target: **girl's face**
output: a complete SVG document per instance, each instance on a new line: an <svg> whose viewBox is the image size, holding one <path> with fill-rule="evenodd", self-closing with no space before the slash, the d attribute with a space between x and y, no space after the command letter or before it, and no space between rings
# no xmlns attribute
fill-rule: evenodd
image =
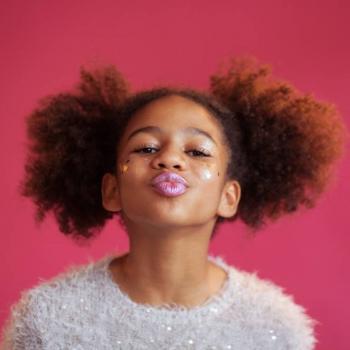
<svg viewBox="0 0 350 350"><path fill-rule="evenodd" d="M113 179L109 177L104 180L104 207L113 211L122 210L125 219L134 223L152 225L159 227L174 227L198 225L216 221L217 215L228 217L234 215L240 196L240 188L238 183L234 181L226 181L225 174L229 155L219 123L205 108L191 100L177 95L171 95L156 100L150 103L133 115L119 143L118 152L117 177ZM152 179L163 172L173 172L183 177L187 182L188 186L185 192L176 196L167 196L157 191L151 183ZM107 200L107 190L110 194L108 198L113 198L112 203Z"/></svg>

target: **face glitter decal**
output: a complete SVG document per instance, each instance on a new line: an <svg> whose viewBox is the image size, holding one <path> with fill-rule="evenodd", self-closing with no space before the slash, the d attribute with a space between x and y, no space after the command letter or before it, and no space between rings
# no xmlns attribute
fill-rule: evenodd
<svg viewBox="0 0 350 350"><path fill-rule="evenodd" d="M214 174L217 171L212 170L208 164L207 167L208 168L203 169L200 173L200 177L204 180L211 180L213 178Z"/></svg>
<svg viewBox="0 0 350 350"><path fill-rule="evenodd" d="M128 164L130 160L128 159L125 163L120 165L120 169L122 174L126 172L127 172L128 168L127 162Z"/></svg>

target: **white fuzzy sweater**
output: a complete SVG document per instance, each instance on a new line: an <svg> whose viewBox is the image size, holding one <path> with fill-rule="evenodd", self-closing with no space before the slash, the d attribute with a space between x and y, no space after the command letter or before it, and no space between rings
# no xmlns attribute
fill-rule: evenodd
<svg viewBox="0 0 350 350"><path fill-rule="evenodd" d="M316 342L314 327L318 322L307 315L305 308L295 303L293 296L284 293L283 289L270 281L258 278L256 273L249 273L227 264L222 257L209 255L207 257L228 271L228 277L220 292L210 298L202 305L187 309L178 305L153 306L136 303L121 291L114 280L108 267L110 262L115 256L110 254L97 261L91 261L87 264L71 266L68 270L49 280L41 282L33 288L22 292L21 299L11 307L11 314L3 330L2 349L92 350L123 349L150 349L183 350L188 349L283 350L305 350L314 349Z"/></svg>

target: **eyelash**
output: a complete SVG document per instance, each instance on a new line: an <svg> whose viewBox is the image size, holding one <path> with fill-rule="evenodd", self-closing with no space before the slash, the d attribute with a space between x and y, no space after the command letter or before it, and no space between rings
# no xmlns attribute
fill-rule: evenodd
<svg viewBox="0 0 350 350"><path fill-rule="evenodd" d="M198 152L201 154L196 156L197 157L210 157L210 154L205 150L201 148L197 149L193 149L188 152ZM149 146L145 145L143 145L138 148L134 150L134 152L139 153L144 153L143 150L148 149L157 149L154 147ZM150 152L146 152L145 154L151 154Z"/></svg>

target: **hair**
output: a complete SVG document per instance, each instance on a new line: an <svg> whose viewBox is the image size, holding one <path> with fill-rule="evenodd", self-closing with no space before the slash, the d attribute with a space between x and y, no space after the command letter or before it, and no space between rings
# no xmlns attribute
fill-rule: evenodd
<svg viewBox="0 0 350 350"><path fill-rule="evenodd" d="M314 207L320 195L327 189L336 161L343 155L346 129L337 109L333 104L316 100L312 94L303 94L289 83L271 78L271 66L260 64L252 56L231 59L210 77L210 88L206 91L166 86L155 87L131 94L129 84L113 64L89 70L80 67L80 80L71 91L49 95L39 100L37 107L28 115L26 121L28 140L25 174L20 184L20 194L31 198L36 206L35 221L41 223L49 211L53 213L62 233L70 236L79 242L95 237L102 229L108 219L120 214L107 211L102 205L101 182L105 172L115 173L118 142L134 113L156 99L171 95L178 95L190 99L203 106L219 121L230 153L226 176L239 182L242 190L242 194L236 214L231 218L218 217L212 238L220 222L241 220L255 233L266 225L268 219L273 221L285 214L294 212L302 206L309 208Z"/></svg>

